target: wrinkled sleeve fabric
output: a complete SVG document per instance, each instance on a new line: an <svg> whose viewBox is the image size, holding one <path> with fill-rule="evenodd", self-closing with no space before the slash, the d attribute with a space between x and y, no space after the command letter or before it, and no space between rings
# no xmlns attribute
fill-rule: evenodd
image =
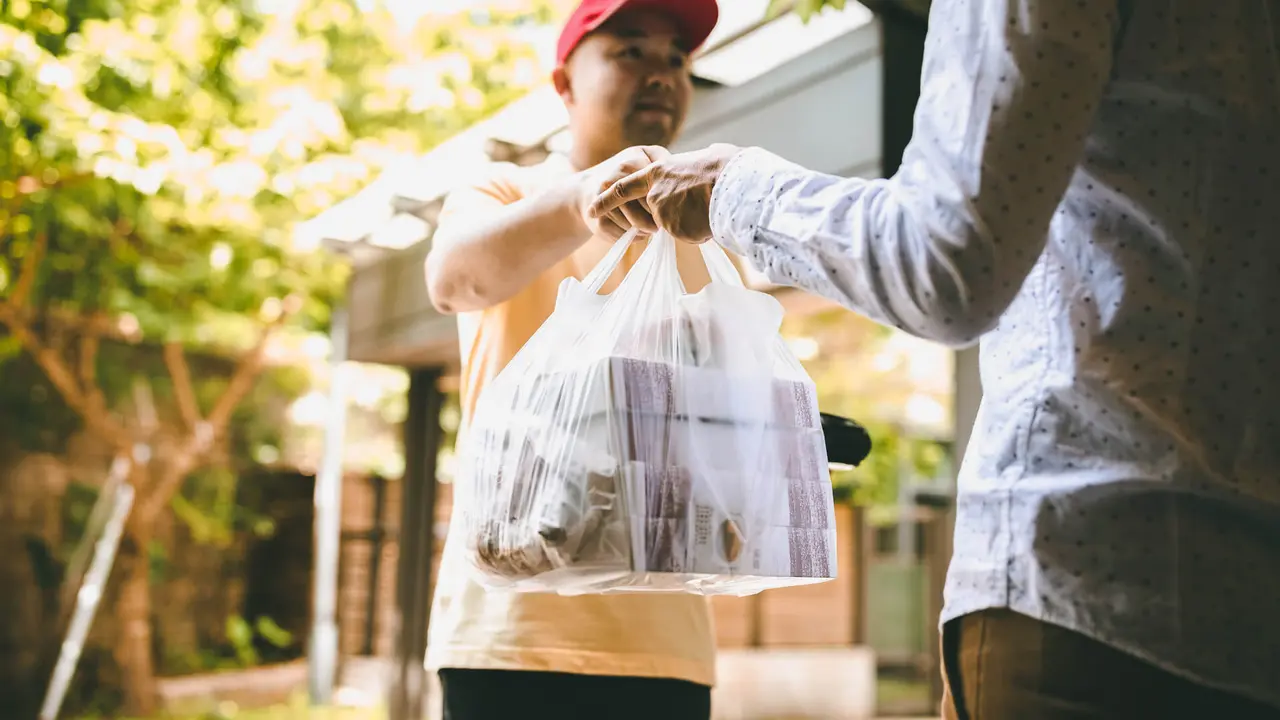
<svg viewBox="0 0 1280 720"><path fill-rule="evenodd" d="M440 247L453 243L455 235L470 230L473 226L491 221L494 214L504 207L520 200L522 196L516 177L519 167L509 163L492 163L481 168L447 194L436 219L436 228L433 234L432 241L434 247Z"/></svg>
<svg viewBox="0 0 1280 720"><path fill-rule="evenodd" d="M1117 0L934 0L913 135L899 170L891 179L846 179L807 170L759 148L742 149L725 167L712 194L711 213L713 236L726 248L745 256L774 282L794 286L825 297L874 320L925 338L957 346L969 345L997 323L1044 249L1050 221L1075 171L1109 78L1120 21Z"/></svg>

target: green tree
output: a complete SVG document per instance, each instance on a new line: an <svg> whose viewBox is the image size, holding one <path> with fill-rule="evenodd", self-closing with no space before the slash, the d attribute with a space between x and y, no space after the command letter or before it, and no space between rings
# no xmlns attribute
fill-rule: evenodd
<svg viewBox="0 0 1280 720"><path fill-rule="evenodd" d="M841 309L831 308L808 314L792 314L785 319L782 332L801 352L807 344L811 351L802 361L817 388L819 408L855 419L866 427L873 440L873 454L858 468L832 475L839 494L862 506L883 509L896 505L900 486L911 479L932 480L941 476L946 469L948 443L953 432L951 418L951 366L947 349L917 341ZM911 418L908 409L914 404L923 404L933 413L927 425Z"/></svg>
<svg viewBox="0 0 1280 720"><path fill-rule="evenodd" d="M155 692L147 556L157 518L169 510L185 479L223 449L234 412L261 374L272 339L280 332L323 328L346 269L317 249L296 247L289 228L370 182L390 161L429 148L514 98L539 77L531 51L509 28L548 21L547 5L531 2L522 11L429 13L407 21L375 3L340 0L1 0L0 5L0 244L0 357L28 353L85 427L117 455L131 459L137 499L118 561L121 586L113 609L122 634L116 646L127 713L146 714L154 710ZM109 367L100 345L117 341L158 345L170 380L153 414L145 402L113 402L103 388L103 376L129 374L131 368ZM189 350L233 355L235 368L222 383L193 382Z"/></svg>

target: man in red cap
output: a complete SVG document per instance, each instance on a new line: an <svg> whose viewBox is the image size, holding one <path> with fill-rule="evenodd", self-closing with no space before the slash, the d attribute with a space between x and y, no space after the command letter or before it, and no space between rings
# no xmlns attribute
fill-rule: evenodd
<svg viewBox="0 0 1280 720"><path fill-rule="evenodd" d="M679 132L692 94L690 55L709 35L719 15L715 0L585 0L567 21L558 44L554 83L569 112L572 151L529 168L495 163L480 180L451 193L444 206L426 265L427 287L437 309L459 315L463 433L484 384L496 375L551 314L560 283L567 277L581 278L597 264L626 226L654 227L642 208L596 220L585 212L608 178L647 166ZM683 594L557 596L486 591L468 577L461 539L447 540L433 609L427 664L441 675L445 720L494 720L512 717L708 720L715 672L713 632L706 598ZM695 292L709 281L697 249L682 244L677 259L686 288ZM629 251L618 277L638 258L643 242Z"/></svg>

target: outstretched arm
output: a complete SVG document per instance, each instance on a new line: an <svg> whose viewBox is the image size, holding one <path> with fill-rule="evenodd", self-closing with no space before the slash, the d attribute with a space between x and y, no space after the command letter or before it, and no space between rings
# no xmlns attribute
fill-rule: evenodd
<svg viewBox="0 0 1280 720"><path fill-rule="evenodd" d="M617 240L632 225L647 233L655 229L652 219L640 203L630 203L601 218L586 217L586 208L607 179L634 171L669 153L659 147L637 147L628 149L590 169L571 174L537 195L519 199L520 190L488 182L457 190L447 197L425 266L428 293L439 312L450 313L483 310L510 299L545 270L571 254L594 235Z"/></svg>
<svg viewBox="0 0 1280 720"><path fill-rule="evenodd" d="M490 187L470 187L454 191L446 200L425 266L428 293L434 306L443 314L481 310L511 298L543 271L570 254L590 238L591 233L577 209L578 192L575 178L570 177L543 193L508 204Z"/></svg>
<svg viewBox="0 0 1280 720"><path fill-rule="evenodd" d="M747 256L774 281L800 286L912 334L954 345L971 344L998 322L1044 249L1049 223L1077 166L1111 70L1113 45L1119 24L1116 0L1057 2L1045 0L949 1L934 4L913 138L897 175L881 180L842 179L807 171L759 149L746 149L727 164L715 187L711 204L712 233L721 243Z"/></svg>
<svg viewBox="0 0 1280 720"><path fill-rule="evenodd" d="M810 171L754 147L726 155L724 147L675 155L623 179L598 198L592 210L598 214L637 195L645 198L658 224L687 240L698 241L710 235L729 249L746 256L775 282L802 287L883 323L926 338L954 345L968 345L993 326L1013 299L1045 246L1049 223L1079 162L1111 71L1113 46L1121 24L1116 0L939 0L933 6L913 138L894 178L871 180L841 178Z"/></svg>

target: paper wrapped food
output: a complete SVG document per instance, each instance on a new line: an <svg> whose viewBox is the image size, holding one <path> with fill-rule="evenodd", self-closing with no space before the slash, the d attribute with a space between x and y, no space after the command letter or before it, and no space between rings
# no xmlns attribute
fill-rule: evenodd
<svg viewBox="0 0 1280 720"><path fill-rule="evenodd" d="M483 395L461 445L458 487L460 528L480 581L490 586L565 593L671 590L711 594L750 594L767 588L819 582L834 576L836 566L834 509L814 386L778 335L782 309L772 297L743 288L735 270L717 247L704 249L714 282L697 295L685 295L675 272L672 241L657 237L611 296L595 295L610 258L583 285L567 282L553 315Z"/></svg>

